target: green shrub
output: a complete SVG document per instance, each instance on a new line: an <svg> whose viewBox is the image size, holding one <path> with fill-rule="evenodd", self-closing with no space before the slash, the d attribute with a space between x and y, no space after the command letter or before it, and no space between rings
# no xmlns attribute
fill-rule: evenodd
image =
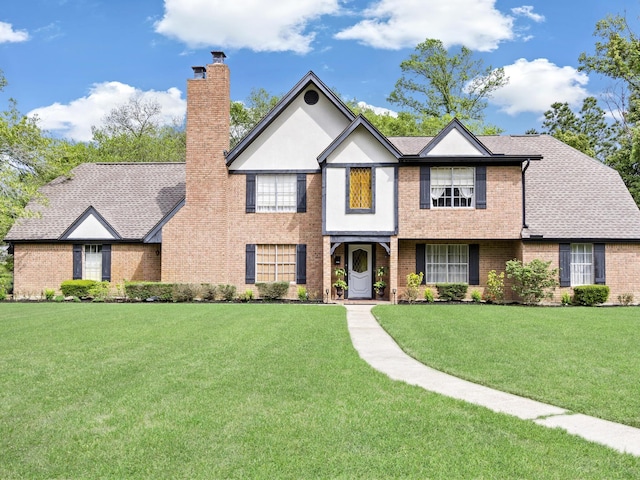
<svg viewBox="0 0 640 480"><path fill-rule="evenodd" d="M412 273L407 274L407 281L406 296L409 303L413 303L417 300L420 286L422 282L424 276L423 272L417 273Z"/></svg>
<svg viewBox="0 0 640 480"><path fill-rule="evenodd" d="M464 299L466 295L468 288L468 284L464 283L440 283L435 285L438 292L438 298L445 301L460 301Z"/></svg>
<svg viewBox="0 0 640 480"><path fill-rule="evenodd" d="M201 297L203 301L215 301L216 299L217 289L215 285L209 284L201 284L200 291Z"/></svg>
<svg viewBox="0 0 640 480"><path fill-rule="evenodd" d="M198 293L198 287L192 284L183 284L173 284L172 299L175 302L190 302L194 300Z"/></svg>
<svg viewBox="0 0 640 480"><path fill-rule="evenodd" d="M505 273L503 272L497 274L496 270L492 270L488 272L487 285L484 291L484 298L486 302L493 303L502 303L504 300L504 283Z"/></svg>
<svg viewBox="0 0 640 480"><path fill-rule="evenodd" d="M608 286L604 285L584 285L574 287L574 299L577 304L588 306L605 303L609 296L610 290Z"/></svg>
<svg viewBox="0 0 640 480"><path fill-rule="evenodd" d="M2 286L0 286L0 301L5 301L7 298L7 293L6 289Z"/></svg>
<svg viewBox="0 0 640 480"><path fill-rule="evenodd" d="M101 282L97 282L89 288L88 292L88 296L93 298L94 301L102 301L106 300L109 296L110 283L106 281Z"/></svg>
<svg viewBox="0 0 640 480"><path fill-rule="evenodd" d="M222 299L226 301L233 301L236 297L236 287L233 285L226 284L218 285L217 290Z"/></svg>
<svg viewBox="0 0 640 480"><path fill-rule="evenodd" d="M300 301L305 302L309 300L309 295L305 286L298 286L297 289L297 296Z"/></svg>
<svg viewBox="0 0 640 480"><path fill-rule="evenodd" d="M253 300L254 296L253 290L247 288L243 294L239 296L240 301L245 302L251 302Z"/></svg>
<svg viewBox="0 0 640 480"><path fill-rule="evenodd" d="M46 301L51 301L54 299L55 295L55 290L53 289L45 289L43 295Z"/></svg>
<svg viewBox="0 0 640 480"><path fill-rule="evenodd" d="M561 300L561 304L567 306L565 305L570 305L572 302L571 296L568 292L564 292L562 295Z"/></svg>
<svg viewBox="0 0 640 480"><path fill-rule="evenodd" d="M125 282L124 289L126 297L132 300L139 300L144 301L148 299L154 299L160 301L168 302L173 300L173 294L174 284L157 282Z"/></svg>
<svg viewBox="0 0 640 480"><path fill-rule="evenodd" d="M53 299L53 301L59 303L64 302L65 298L63 295L56 295Z"/></svg>
<svg viewBox="0 0 640 480"><path fill-rule="evenodd" d="M558 269L549 269L551 262L545 262L539 259L535 259L526 265L519 260L511 260L506 263L506 270L508 278L514 279L513 291L522 299L525 304L533 304L538 303L544 298L552 298L552 293L548 290L553 290L558 284L556 279L558 274Z"/></svg>
<svg viewBox="0 0 640 480"><path fill-rule="evenodd" d="M424 298L426 302L430 303L434 303L435 299L434 294L432 289L427 287L424 292Z"/></svg>
<svg viewBox="0 0 640 480"><path fill-rule="evenodd" d="M619 303L625 306L631 305L634 301L634 297L633 293L623 293L623 294L617 296Z"/></svg>
<svg viewBox="0 0 640 480"><path fill-rule="evenodd" d="M473 290L471 293L471 297L472 301L476 303L480 303L482 299L482 295L480 291L478 290Z"/></svg>
<svg viewBox="0 0 640 480"><path fill-rule="evenodd" d="M60 289L62 293L65 297L71 296L73 297L86 298L90 296L90 290L97 282L93 280L69 280L63 282Z"/></svg>
<svg viewBox="0 0 640 480"><path fill-rule="evenodd" d="M266 300L271 300L280 299L284 297L288 292L289 286L289 282L270 282L266 283L255 283L258 290L260 297Z"/></svg>

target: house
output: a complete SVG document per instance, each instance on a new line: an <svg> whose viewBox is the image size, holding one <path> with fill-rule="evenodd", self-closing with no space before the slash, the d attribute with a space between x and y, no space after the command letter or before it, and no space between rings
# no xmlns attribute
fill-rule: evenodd
<svg viewBox="0 0 640 480"><path fill-rule="evenodd" d="M482 292L490 270L503 271L509 259L550 261L560 271L556 300L576 284L609 284L612 302L621 294L631 293L640 300L640 212L616 171L546 135L475 136L455 119L435 137L384 137L363 116L356 116L312 71L305 75L237 146L229 151L230 72L221 52L215 52L212 64L196 68L187 86L187 159L185 164L84 164L40 190L47 202L31 202L36 214L17 221L5 240L11 244L15 257L15 292L18 297L38 297L45 288L58 288L65 279L86 278L117 282L138 280L192 283L234 284L241 292L255 287L255 282L290 281L290 297L296 297L296 286L304 285L313 297L332 299L335 267L347 269L348 298L372 299L376 266L387 266L385 299L401 298L409 272L425 272L425 283L464 282Z"/></svg>

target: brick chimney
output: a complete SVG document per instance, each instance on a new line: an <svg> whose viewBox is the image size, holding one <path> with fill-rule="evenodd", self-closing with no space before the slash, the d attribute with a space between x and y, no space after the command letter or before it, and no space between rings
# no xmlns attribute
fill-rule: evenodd
<svg viewBox="0 0 640 480"><path fill-rule="evenodd" d="M162 281L191 283L206 282L223 283L228 274L226 270L228 231L228 174L224 152L229 149L230 97L230 75L228 66L224 62L225 56L223 52L213 52L213 62L207 66L193 67L194 77L187 81L186 162L186 193L185 204L175 216L164 226L162 236Z"/></svg>

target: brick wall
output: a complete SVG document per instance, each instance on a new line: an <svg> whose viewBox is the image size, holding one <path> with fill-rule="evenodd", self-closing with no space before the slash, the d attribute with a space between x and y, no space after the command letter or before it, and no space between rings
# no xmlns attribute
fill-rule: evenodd
<svg viewBox="0 0 640 480"><path fill-rule="evenodd" d="M415 167L404 167L399 169L399 238L462 239L466 238L487 239L519 239L522 227L522 201L521 170L520 166L487 166L487 209L420 209L419 198L419 175L420 167Z"/></svg>
<svg viewBox="0 0 640 480"><path fill-rule="evenodd" d="M14 244L14 283L15 287L14 298L41 298L45 289L54 289L59 292L59 287L63 281L72 279L73 271L72 244Z"/></svg>
<svg viewBox="0 0 640 480"><path fill-rule="evenodd" d="M146 244L112 244L112 255L111 276L113 285L126 281L160 281L161 277L161 257L160 245Z"/></svg>

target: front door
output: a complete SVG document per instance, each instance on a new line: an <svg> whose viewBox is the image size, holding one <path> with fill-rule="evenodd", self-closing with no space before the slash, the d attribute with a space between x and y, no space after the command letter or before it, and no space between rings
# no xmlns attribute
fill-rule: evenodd
<svg viewBox="0 0 640 480"><path fill-rule="evenodd" d="M355 299L361 298L366 299L372 298L372 245L355 245L349 245L348 260L349 264L348 281L348 298Z"/></svg>

